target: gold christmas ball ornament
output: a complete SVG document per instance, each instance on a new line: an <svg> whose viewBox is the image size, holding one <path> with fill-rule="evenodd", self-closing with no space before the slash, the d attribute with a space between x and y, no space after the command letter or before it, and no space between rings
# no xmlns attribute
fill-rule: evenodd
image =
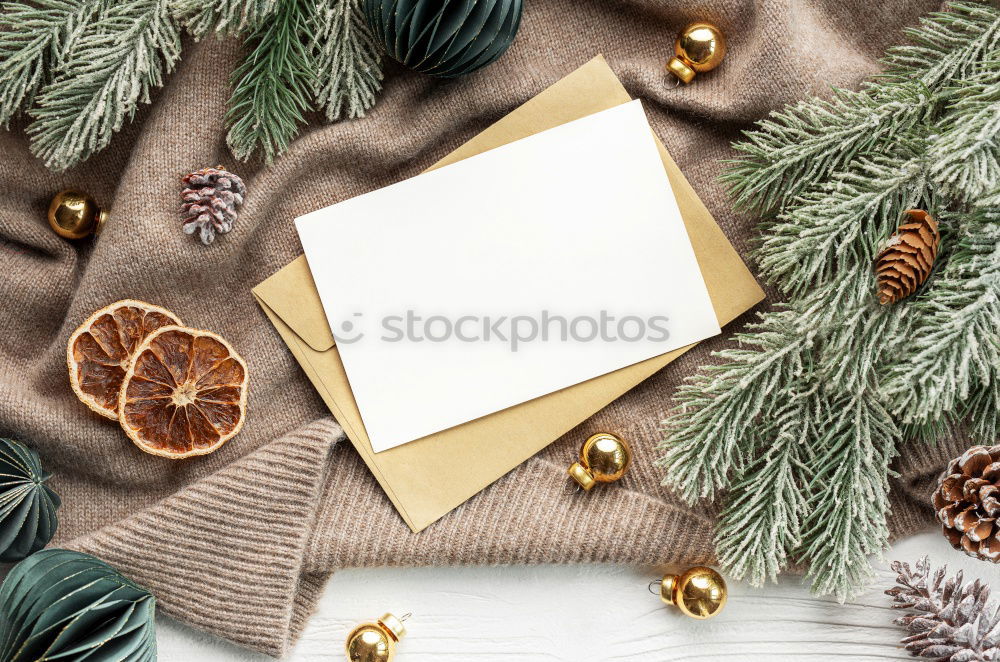
<svg viewBox="0 0 1000 662"><path fill-rule="evenodd" d="M622 439L610 433L599 433L591 436L584 443L580 452L580 461L569 466L568 473L583 489L588 491L598 483L610 483L618 480L623 476L631 461L631 451L628 444Z"/></svg>
<svg viewBox="0 0 1000 662"><path fill-rule="evenodd" d="M727 47L725 35L715 26L704 22L697 22L687 26L679 33L674 46L675 56L668 61L666 68L685 84L690 83L697 73L704 73L717 67L722 61L726 53Z"/></svg>
<svg viewBox="0 0 1000 662"><path fill-rule="evenodd" d="M697 566L689 569L680 575L668 574L659 581L659 596L664 603L676 606L683 614L696 619L708 619L719 613L727 602L728 592L725 580L719 573L709 567Z"/></svg>
<svg viewBox="0 0 1000 662"><path fill-rule="evenodd" d="M409 617L408 613L399 619L390 613L386 613L374 623L363 623L357 626L348 636L345 647L347 658L350 662L390 662L394 659L396 645L406 632L402 622Z"/></svg>
<svg viewBox="0 0 1000 662"><path fill-rule="evenodd" d="M55 233L61 237L72 240L80 239L92 235L97 237L107 219L107 212L101 209L92 197L83 192L68 189L59 192L53 197L48 210L47 217L50 226Z"/></svg>

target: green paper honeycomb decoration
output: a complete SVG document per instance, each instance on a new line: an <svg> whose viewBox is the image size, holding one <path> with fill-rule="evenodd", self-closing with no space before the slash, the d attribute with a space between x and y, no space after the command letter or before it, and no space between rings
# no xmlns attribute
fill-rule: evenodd
<svg viewBox="0 0 1000 662"><path fill-rule="evenodd" d="M364 0L365 13L376 41L382 45L389 56L404 65L419 72L441 78L454 78L473 72L495 61L506 51L513 41L520 25L523 7L522 0Z"/></svg>
<svg viewBox="0 0 1000 662"><path fill-rule="evenodd" d="M59 549L47 549L34 554L14 567L0 587L0 661L12 662L155 662L157 655L155 632L155 599L149 591L135 584L99 559L84 553Z"/></svg>
<svg viewBox="0 0 1000 662"><path fill-rule="evenodd" d="M19 561L43 548L52 538L57 528L56 511L60 505L60 499L45 483L50 476L42 469L37 452L14 439L0 438L0 562L9 563Z"/></svg>

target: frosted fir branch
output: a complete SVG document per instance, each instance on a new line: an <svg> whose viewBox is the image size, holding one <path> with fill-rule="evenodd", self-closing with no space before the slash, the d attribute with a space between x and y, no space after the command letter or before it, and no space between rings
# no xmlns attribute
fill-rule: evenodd
<svg viewBox="0 0 1000 662"><path fill-rule="evenodd" d="M1000 383L994 296L985 293L1000 259L993 253L1000 241L982 220L1000 208L1000 196L977 197L972 175L945 169L945 140L955 146L991 126L985 108L1000 108L988 91L1000 83L993 23L997 9L962 6L958 15L926 21L918 50L897 52L896 74L871 84L859 93L838 92L832 101L806 101L772 116L735 147L741 156L726 175L739 205L779 214L762 228L764 236L756 252L769 281L791 297L781 309L736 338L741 348L725 351L676 391L676 408L664 422L663 458L666 480L687 502L728 490L715 543L728 572L758 582L774 576L791 558L808 565L814 591L847 597L872 577L867 557L885 548L889 463L903 439L915 434L928 440L953 426L963 425L974 438L993 444L999 431ZM874 257L909 207L928 209L941 223L942 241L937 270L918 293L893 306L879 306L875 294ZM794 455L773 427L790 403L808 392L821 404L799 410L799 431L808 437ZM1000 166L980 140L980 156L967 152L964 164L985 183L1000 180ZM971 76L971 82L946 79L958 73ZM972 260L973 243L985 254ZM900 74L905 63L913 67L908 76ZM929 52L930 44L941 45L939 54Z"/></svg>
<svg viewBox="0 0 1000 662"><path fill-rule="evenodd" d="M312 0L282 0L271 17L255 28L248 41L250 51L232 76L234 90L230 99L227 120L229 127L227 141L236 159L245 160L255 153L262 152L267 163L273 162L274 158L284 152L305 122L305 113L312 109L312 92L316 77L308 46L310 39L308 32L314 6Z"/></svg>
<svg viewBox="0 0 1000 662"><path fill-rule="evenodd" d="M887 378L883 390L895 414L906 424L926 425L942 420L978 389L990 385L1000 364L1000 210L990 205L962 221L946 264L923 295L911 304L909 311L913 323L907 339L907 352L887 367Z"/></svg>
<svg viewBox="0 0 1000 662"><path fill-rule="evenodd" d="M888 547L888 530L886 516L889 510L889 467L900 441L900 433L891 416L870 392L863 391L847 396L838 396L825 402L819 410L825 420L821 420L822 435L816 439L816 459L809 464L815 473L810 481L806 520L803 525L802 545L796 552L796 560L808 564L807 577L815 594L833 594L842 602L858 593L874 577L869 557L883 553Z"/></svg>
<svg viewBox="0 0 1000 662"><path fill-rule="evenodd" d="M871 260L846 264L835 277L817 284L810 292L792 300L787 306L797 314L796 331L799 335L813 334L812 351L808 359L811 370L811 379L832 393L849 394L878 387L880 373L887 361L891 360L897 347L904 347L908 316L904 307L880 306L874 296Z"/></svg>
<svg viewBox="0 0 1000 662"><path fill-rule="evenodd" d="M827 388L836 393L845 394L855 393L865 389L877 390L880 385L883 370L892 357L909 351L910 317L904 307L879 305L873 298L870 288L866 288L858 303L843 308L841 318L822 338L818 344L817 359L817 375ZM879 391L876 397L883 397Z"/></svg>
<svg viewBox="0 0 1000 662"><path fill-rule="evenodd" d="M850 258L840 255L840 268L826 279L818 282L808 291L793 299L788 305L798 313L798 334L814 332L816 338L810 358L814 379L832 393L851 394L864 390L878 390L886 365L908 351L907 341L914 318L906 306L881 306L874 295L875 279L872 271L876 247L871 245L871 238L859 237L849 246ZM912 206L906 203L892 213L887 211L886 219L897 218L887 226L895 229L901 209Z"/></svg>
<svg viewBox="0 0 1000 662"><path fill-rule="evenodd" d="M1000 47L1000 9L985 3L950 2L946 12L934 12L920 19L920 26L904 30L910 43L889 49L882 63L887 71L876 79L876 83L918 81L933 91L956 80L967 79L975 75Z"/></svg>
<svg viewBox="0 0 1000 662"><path fill-rule="evenodd" d="M901 641L912 656L949 661L984 661L1000 659L1000 606L990 600L990 587L978 580L965 584L962 571L946 579L947 566L942 566L932 573L928 557L919 559L912 570L908 563L894 561L890 566L897 574L896 585L884 592L892 598L892 609L907 609L910 613L894 619L894 623L905 628L909 635Z"/></svg>
<svg viewBox="0 0 1000 662"><path fill-rule="evenodd" d="M742 474L758 453L757 427L770 417L783 400L812 389L817 381L815 372L817 347L831 327L844 326L847 334L853 333L852 320L839 317L842 308L828 305L832 299L844 306L858 307L871 294L869 285L857 277L834 280L785 309L762 314L759 322L748 324L747 331L732 337L740 346L712 354L718 362L687 378L674 394L675 408L662 423L663 440L658 447L664 453L655 464L665 468L664 485L670 485L688 504L703 498L714 499L718 492L731 488L731 476Z"/></svg>
<svg viewBox="0 0 1000 662"><path fill-rule="evenodd" d="M785 398L779 408L765 421L756 447L765 449L739 479L734 480L719 518L715 539L716 551L720 563L734 579L745 580L753 586L761 586L767 581L776 581L777 575L787 567L791 553L801 545L802 522L808 505L804 487L813 477L808 463L812 452L811 441L821 432L815 426L817 408L820 404L814 390Z"/></svg>
<svg viewBox="0 0 1000 662"><path fill-rule="evenodd" d="M797 334L796 313L787 310L763 314L759 322L748 325L748 332L734 337L744 348L722 350L713 355L722 363L707 367L680 386L675 396L677 407L662 423L664 439L658 447L664 454L655 464L665 468L664 484L673 487L686 502L692 503L701 498L714 498L717 492L729 488L731 472L742 472L746 458L754 456L755 449L748 432L759 417L766 417L780 402L779 388L798 378L806 368L813 336Z"/></svg>
<svg viewBox="0 0 1000 662"><path fill-rule="evenodd" d="M754 130L745 132L743 141L732 145L741 158L729 161L729 167L720 179L727 184L736 207L761 213L780 212L802 194L832 173L844 169L858 157L875 150L875 146L907 134L913 127L927 120L933 111L933 97L924 86L911 84L887 87L876 95L869 91L855 92L835 90L832 100L812 99L773 113Z"/></svg>
<svg viewBox="0 0 1000 662"><path fill-rule="evenodd" d="M755 252L763 273L770 282L792 296L799 318L800 333L818 332L816 359L819 375L828 388L847 394L873 386L880 366L894 350L893 341L904 339L909 319L904 308L879 306L872 296L872 262L881 245L900 223L901 210L915 207L936 209L937 196L928 180L927 141L922 138L922 128L914 128L915 135L899 139L881 155L861 158L796 200L795 204L773 221L761 224L762 241Z"/></svg>
<svg viewBox="0 0 1000 662"><path fill-rule="evenodd" d="M259 24L273 13L280 0L171 0L172 12L175 17L197 41L213 31L219 37L236 35L242 33Z"/></svg>
<svg viewBox="0 0 1000 662"><path fill-rule="evenodd" d="M933 166L932 177L937 187L945 193L968 204L1000 188L1000 62L992 61L972 81L955 83L948 113L928 155Z"/></svg>
<svg viewBox="0 0 1000 662"><path fill-rule="evenodd" d="M100 8L100 3L83 0L36 0L29 2L14 0L3 4L0 14L0 62L4 63L0 71L0 125L7 129L11 120L24 108L31 105L39 89L52 78L53 72L63 66L66 54Z"/></svg>
<svg viewBox="0 0 1000 662"><path fill-rule="evenodd" d="M313 69L316 73L314 89L318 107L323 110L328 121L361 117L375 104L376 95L381 89L382 72L381 65L381 51L376 44L363 13L362 0L318 0L310 32L314 35L312 45Z"/></svg>
<svg viewBox="0 0 1000 662"><path fill-rule="evenodd" d="M1000 366L995 366L989 383L981 386L972 393L961 409L961 418L964 428L973 443L986 444L994 444L1000 437Z"/></svg>
<svg viewBox="0 0 1000 662"><path fill-rule="evenodd" d="M898 136L905 136L912 127L935 116L948 96L942 87L954 81L974 76L1000 45L1000 10L986 5L953 2L950 11L931 14L919 26L907 32L914 44L890 50L885 60L889 72L860 92L835 91L832 100L812 99L774 113L733 147L741 153L721 179L728 184L736 207L762 213L780 212L815 183L844 168L860 155L880 151L874 146L888 144Z"/></svg>
<svg viewBox="0 0 1000 662"><path fill-rule="evenodd" d="M820 284L841 276L843 269L862 264L867 268L883 240L895 230L900 219L899 209L923 207L933 194L929 187L925 140L903 141L888 153L856 159L847 169L832 176L829 181L808 191L791 207L772 221L762 223L760 229L762 238L754 253L763 277L787 295L804 295Z"/></svg>
<svg viewBox="0 0 1000 662"><path fill-rule="evenodd" d="M102 15L83 32L66 56L65 64L52 81L38 93L37 107L30 112L35 121L28 127L32 152L53 170L62 171L85 159L108 145L114 133L133 117L139 103L149 103L151 89L162 86L164 73L172 70L180 55L180 36L165 0L107 0Z"/></svg>

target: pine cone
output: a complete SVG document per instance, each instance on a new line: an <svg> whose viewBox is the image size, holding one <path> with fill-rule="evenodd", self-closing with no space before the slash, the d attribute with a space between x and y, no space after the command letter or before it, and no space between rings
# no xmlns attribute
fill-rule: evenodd
<svg viewBox="0 0 1000 662"><path fill-rule="evenodd" d="M242 204L246 190L243 181L236 175L227 171L221 165L214 168L206 168L187 175L182 180L185 186L182 196L183 231L191 235L198 229L202 244L210 244L214 239L216 233L228 233L237 219L237 207Z"/></svg>
<svg viewBox="0 0 1000 662"><path fill-rule="evenodd" d="M936 220L923 210L912 209L904 212L908 219L889 239L876 257L875 268L879 300L880 304L894 303L911 295L926 281L932 270L939 246L940 236Z"/></svg>
<svg viewBox="0 0 1000 662"><path fill-rule="evenodd" d="M953 460L946 471L940 477L932 498L932 503L943 526L944 534L955 548L964 551L969 555L993 562L1000 562L1000 526L997 521L1000 516L1000 445L991 447L978 446L970 448L961 456Z"/></svg>
<svg viewBox="0 0 1000 662"><path fill-rule="evenodd" d="M893 598L892 609L907 609L910 613L895 619L894 623L904 627L910 635L900 641L912 656L931 659L940 662L990 662L1000 660L1000 609L989 599L990 587L978 580L964 584L962 573L946 579L946 566L932 572L926 555L916 563L915 569L911 569L909 564L896 561L890 565L897 574L896 586L884 592Z"/></svg>

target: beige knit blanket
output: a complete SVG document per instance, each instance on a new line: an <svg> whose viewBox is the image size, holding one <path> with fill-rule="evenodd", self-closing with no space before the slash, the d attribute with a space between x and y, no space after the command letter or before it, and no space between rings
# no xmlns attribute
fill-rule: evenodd
<svg viewBox="0 0 1000 662"><path fill-rule="evenodd" d="M335 444L342 433L251 296L250 288L302 252L291 221L295 216L417 174L503 115L601 52L633 96L643 99L654 128L736 247L745 255L756 219L732 213L716 179L738 133L769 111L834 85L849 87L876 71L878 55L940 0L528 0L517 43L497 64L458 81L436 81L389 65L384 93L368 118L328 125L316 120L274 166L236 163L224 145L223 115L239 47L233 42L185 43L184 58L166 86L105 151L64 175L49 174L28 152L22 123L0 136L0 432L36 446L63 501L56 543L95 553L154 591L165 613L244 645L280 657L298 635L331 571L350 566L569 562L665 563L711 561L711 512L685 508L660 485L663 475L653 465L660 421L677 383L726 343L730 331L690 352L423 533L411 534L349 444ZM139 298L170 308L189 324L222 333L248 360L251 382L248 420L240 435L214 455L177 463L143 454L113 424L91 413L70 391L64 360L67 337L92 311L120 298ZM180 177L191 170L223 163L245 178L250 193L234 231L205 248L180 231ZM582 498L568 494L565 471L585 435L609 428L625 434L635 447L634 467L618 486ZM697 19L715 20L730 37L730 56L720 69L674 90L662 70L679 27ZM903 453L894 490L893 532L903 536L932 523L922 481L941 469L952 448L914 448ZM49 231L44 219L48 197L67 185L89 191L113 210L107 228L95 244L65 242Z"/></svg>

